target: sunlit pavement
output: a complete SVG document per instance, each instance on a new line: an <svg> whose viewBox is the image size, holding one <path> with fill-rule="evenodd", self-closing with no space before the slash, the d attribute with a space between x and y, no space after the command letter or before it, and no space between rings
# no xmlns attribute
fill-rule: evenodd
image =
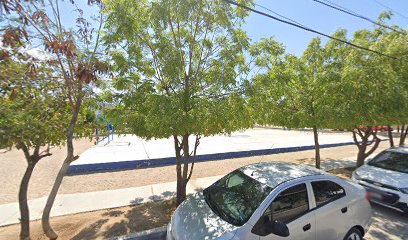
<svg viewBox="0 0 408 240"><path fill-rule="evenodd" d="M371 226L369 231L365 237L366 240L384 239L389 240L404 240L408 239L408 213L404 213L376 204L372 204L373 214L373 222Z"/></svg>
<svg viewBox="0 0 408 240"><path fill-rule="evenodd" d="M170 165L175 162L174 155L174 146L173 139L154 139L147 141L132 135L113 135L113 141L107 142L101 142L93 147L82 153L78 160L71 164L69 172L72 174L105 170L134 168L138 166L149 167L149 166ZM198 156L197 161L201 158L209 160L234 158L248 156L271 154L263 151L285 152L289 147L292 151L301 150L306 150L300 148L313 148L314 144L313 135L312 131L291 131L279 129L255 128L240 132L235 132L230 135L219 135L201 138L198 150ZM319 141L322 148L336 145L353 144L353 142L351 134L328 132L321 132L319 135ZM190 139L190 144L194 144L194 135Z"/></svg>

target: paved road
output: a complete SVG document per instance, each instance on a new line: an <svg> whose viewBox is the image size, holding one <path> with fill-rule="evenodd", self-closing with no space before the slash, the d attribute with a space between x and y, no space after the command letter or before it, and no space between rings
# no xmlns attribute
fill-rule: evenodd
<svg viewBox="0 0 408 240"><path fill-rule="evenodd" d="M408 214L399 212L377 204L372 204L373 212L373 222L368 233L365 238L367 240L381 239L382 240L403 240L408 239Z"/></svg>

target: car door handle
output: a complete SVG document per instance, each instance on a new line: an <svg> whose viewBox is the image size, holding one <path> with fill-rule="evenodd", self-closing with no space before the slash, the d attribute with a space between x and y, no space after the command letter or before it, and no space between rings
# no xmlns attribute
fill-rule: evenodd
<svg viewBox="0 0 408 240"><path fill-rule="evenodd" d="M346 207L342 208L341 211L342 213L346 213L348 210L348 208Z"/></svg>
<svg viewBox="0 0 408 240"><path fill-rule="evenodd" d="M304 226L303 225L303 229L305 232L311 229L311 224L310 223Z"/></svg>

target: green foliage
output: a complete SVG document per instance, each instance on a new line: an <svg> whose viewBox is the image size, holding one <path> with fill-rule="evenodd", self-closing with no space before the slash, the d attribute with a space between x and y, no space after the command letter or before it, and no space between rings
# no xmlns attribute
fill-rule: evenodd
<svg viewBox="0 0 408 240"><path fill-rule="evenodd" d="M257 57L255 61L258 66L266 70L265 72L258 74L254 77L251 93L251 104L257 116L257 122L261 124L268 124L293 128L314 127L312 126L327 127L333 124L328 117L331 111L330 98L330 90L327 86L328 81L325 60L326 62L326 52L321 46L320 39L313 39L301 58L284 53L284 48L271 38L269 39L263 39L252 47L251 54Z"/></svg>
<svg viewBox="0 0 408 240"><path fill-rule="evenodd" d="M406 79L406 74L407 66L404 60L400 59L402 53L407 52L406 41L407 37L395 32L388 32L383 29L374 29L373 31L363 30L355 32L352 41L359 45L363 45L377 51L396 57L396 59L392 59L358 50L344 46L340 47L343 56L336 60L341 67L339 70L342 72L334 82L335 88L339 91L333 96L337 99L335 103L336 111L337 125L347 128L353 128L353 126L387 125L405 123L407 119L407 95L408 91Z"/></svg>
<svg viewBox="0 0 408 240"><path fill-rule="evenodd" d="M183 135L187 134L206 135L230 132L251 126L249 119L249 112L246 108L243 93L243 84L250 69L246 62L244 52L249 46L249 39L240 27L247 12L233 7L221 0L160 0L153 1L141 0L120 0L116 1L106 1L105 11L107 15L105 42L114 63L116 75L113 80L109 92L104 94L103 99L109 101L111 107L105 107L105 116L118 128L122 127L122 131L133 133L146 138L166 138L173 135ZM243 1L247 5L251 5L252 1Z"/></svg>
<svg viewBox="0 0 408 240"><path fill-rule="evenodd" d="M404 59L408 52L407 45L408 39L406 35L379 28L372 31L364 30L356 31L351 42L396 57L396 59L391 59L354 48L342 43L330 40L322 47L319 39L313 39L303 54L300 58L284 53L284 48L272 39L263 39L251 48L251 54L257 57L255 62L264 71L254 76L251 94L251 105L257 116L257 122L261 124L269 124L296 128L311 127L343 129L352 129L357 126L363 126L402 124L406 123L408 115L407 107L408 99L407 63ZM346 40L346 34L345 30L339 30L333 35L337 38Z"/></svg>
<svg viewBox="0 0 408 240"><path fill-rule="evenodd" d="M45 63L37 62L30 62L29 57L18 54L19 58L15 58L4 59L0 61L1 82L0 83L0 95L1 99L0 104L0 148L18 146L25 144L28 148L48 145L46 144L58 145L64 142L65 138L65 132L60 130L66 128L69 109L63 96L63 92L64 86L53 73L52 69L48 68Z"/></svg>

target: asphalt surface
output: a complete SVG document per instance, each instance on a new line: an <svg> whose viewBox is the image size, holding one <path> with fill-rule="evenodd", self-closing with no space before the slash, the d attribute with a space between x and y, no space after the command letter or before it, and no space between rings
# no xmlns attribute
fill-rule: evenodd
<svg viewBox="0 0 408 240"><path fill-rule="evenodd" d="M408 213L404 213L379 205L374 203L372 204L373 214L373 222L368 233L367 234L364 239L368 240L381 239L400 240L404 240L408 239Z"/></svg>

